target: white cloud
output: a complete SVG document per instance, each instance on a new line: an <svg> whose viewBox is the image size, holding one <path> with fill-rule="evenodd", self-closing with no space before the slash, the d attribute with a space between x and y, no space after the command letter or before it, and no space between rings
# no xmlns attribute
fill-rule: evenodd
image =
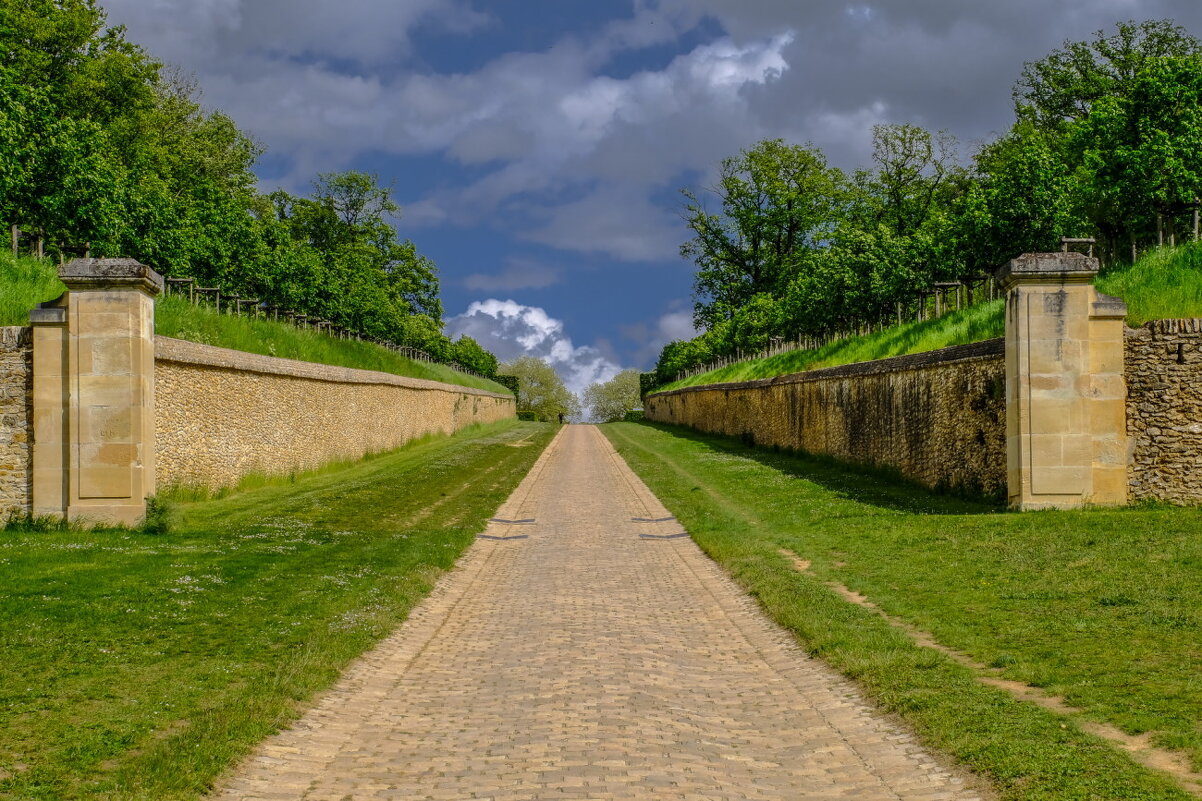
<svg viewBox="0 0 1202 801"><path fill-rule="evenodd" d="M654 193L679 187L681 172L711 165L764 133L750 118L746 89L773 83L789 68L783 54L791 39L787 31L737 44L725 37L699 45L659 68L616 78L598 73L618 51L669 42L696 20L696 13L659 3L635 3L634 13L582 38L566 36L546 51L504 54L472 72L436 74L406 66L414 27L430 23L471 29L489 22L459 0L345 0L337 4L314 0L152 0L109 0L112 21L130 24L132 36L164 58L198 73L207 97L277 153L288 155L291 169L282 182L291 190L304 190L316 172L343 169L361 154L438 157L465 165L487 167L482 177L463 185L452 180L430 196L405 200L407 226L496 224L534 242L631 261L671 258L683 234L679 218L649 200Z"/></svg>
<svg viewBox="0 0 1202 801"><path fill-rule="evenodd" d="M668 259L687 233L662 197L692 175L711 174L718 161L767 136L814 142L840 167L866 165L871 123L911 122L950 130L969 142L1006 127L1011 117L1009 91L1025 60L1040 58L1066 38L1081 38L1120 19L1173 17L1202 34L1202 5L1195 0L1013 0L1003 3L932 0L892 3L833 0L636 0L594 31L565 36L539 52L509 52L469 71L436 73L424 66L413 47L424 26L466 35L487 25L508 35L483 0L105 0L113 22L129 24L131 36L160 57L197 73L209 99L292 164L284 185L303 190L316 172L343 169L361 156L427 156L451 164L441 188L421 198L405 198L407 227L491 225L532 242L629 261ZM607 75L616 56L679 40L703 18L725 30L654 69ZM474 179L459 178L455 164L473 167Z"/></svg>
<svg viewBox="0 0 1202 801"><path fill-rule="evenodd" d="M569 390L579 395L592 383L608 381L621 370L620 366L605 356L599 348L588 346L575 346L565 332L563 321L550 317L543 308L524 305L512 300L489 299L471 303L464 313L447 320L447 333L453 338L467 334L503 361L509 361L520 356L533 356L544 359L555 368Z"/></svg>

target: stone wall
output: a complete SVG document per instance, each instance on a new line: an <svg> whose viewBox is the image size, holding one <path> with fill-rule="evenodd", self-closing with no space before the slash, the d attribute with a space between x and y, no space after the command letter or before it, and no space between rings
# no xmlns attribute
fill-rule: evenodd
<svg viewBox="0 0 1202 801"><path fill-rule="evenodd" d="M32 414L31 405L31 380L32 346L29 327L0 327L0 526L11 516L26 514L30 509L31 447Z"/></svg>
<svg viewBox="0 0 1202 801"><path fill-rule="evenodd" d="M178 485L216 487L231 485L248 473L278 474L315 468L331 461L355 459L367 453L392 449L426 433L451 433L473 423L487 423L515 416L514 396L381 373L328 366L262 356L157 337L155 366L157 483L159 489Z"/></svg>
<svg viewBox="0 0 1202 801"><path fill-rule="evenodd" d="M1202 503L1202 319L1154 320L1142 328L1126 331L1127 429L1131 453L1128 465L1130 500L1160 500L1182 503Z"/></svg>
<svg viewBox="0 0 1202 801"><path fill-rule="evenodd" d="M693 387L649 395L644 402L647 418L661 422L685 425L703 431L744 437L756 444L831 456L847 463L893 468L905 477L929 487L958 488L993 495L1006 493L1004 341L998 339L931 352L747 382Z"/></svg>

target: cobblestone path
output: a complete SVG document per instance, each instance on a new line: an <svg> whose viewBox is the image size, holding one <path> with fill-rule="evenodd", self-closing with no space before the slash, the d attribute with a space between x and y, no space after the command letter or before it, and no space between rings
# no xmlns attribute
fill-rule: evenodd
<svg viewBox="0 0 1202 801"><path fill-rule="evenodd" d="M503 507L482 537L401 628L353 666L319 704L291 729L266 741L220 792L220 798L331 801L378 799L909 799L916 801L978 797L860 699L851 685L802 652L682 532L678 524L592 426L566 426Z"/></svg>

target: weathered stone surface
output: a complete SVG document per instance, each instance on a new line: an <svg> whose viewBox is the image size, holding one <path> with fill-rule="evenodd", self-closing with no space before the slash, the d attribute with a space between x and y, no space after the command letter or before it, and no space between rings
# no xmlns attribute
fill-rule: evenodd
<svg viewBox="0 0 1202 801"><path fill-rule="evenodd" d="M514 396L395 375L274 358L159 337L156 342L156 428L158 487L183 486L221 487L234 484L247 473L283 474L315 468L332 461L358 458L367 453L391 449L428 433L451 433L473 423L487 423L515 416Z"/></svg>
<svg viewBox="0 0 1202 801"><path fill-rule="evenodd" d="M32 343L29 327L0 327L0 524L14 514L21 515L29 513L30 505L32 407Z"/></svg>
<svg viewBox="0 0 1202 801"><path fill-rule="evenodd" d="M164 289L164 278L150 267L130 258L77 258L59 268L59 277L69 290L77 289L92 290L106 288L137 288L142 289L152 295L159 295Z"/></svg>
<svg viewBox="0 0 1202 801"><path fill-rule="evenodd" d="M1001 339L928 353L807 372L758 381L689 388L647 396L645 407L648 419L684 425L707 432L746 437L757 444L831 456L845 462L891 468L922 485L971 489L994 495L1006 489L1004 367Z"/></svg>
<svg viewBox="0 0 1202 801"><path fill-rule="evenodd" d="M1140 329L1127 329L1125 366L1129 393L1127 400L1127 430L1129 438L1128 483L1131 500L1156 500L1190 504L1202 502L1202 319L1155 320Z"/></svg>

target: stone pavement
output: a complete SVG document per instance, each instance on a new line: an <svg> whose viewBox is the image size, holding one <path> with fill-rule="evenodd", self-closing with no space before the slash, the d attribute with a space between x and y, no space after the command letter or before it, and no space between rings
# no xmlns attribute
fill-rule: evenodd
<svg viewBox="0 0 1202 801"><path fill-rule="evenodd" d="M661 505L593 426L565 426L497 515L491 524L458 565L397 631L349 669L336 686L294 727L266 741L218 793L222 799L361 801L368 799L906 799L914 801L979 798L963 782L862 700L852 685L807 656L694 545Z"/></svg>

